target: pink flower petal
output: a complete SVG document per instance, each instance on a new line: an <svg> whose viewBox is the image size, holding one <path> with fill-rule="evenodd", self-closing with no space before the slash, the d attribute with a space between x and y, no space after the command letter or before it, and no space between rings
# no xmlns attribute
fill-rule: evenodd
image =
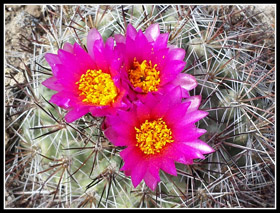
<svg viewBox="0 0 280 213"><path fill-rule="evenodd" d="M147 93L146 95L142 96L140 96L138 97L140 101L148 107L148 108L153 109L154 107L154 99L156 98L154 94L151 92Z"/></svg>
<svg viewBox="0 0 280 213"><path fill-rule="evenodd" d="M132 63L135 57L138 61L140 59L138 58L140 54L136 49L135 46L135 42L132 38L128 37L126 38L125 53L125 57L126 65L127 67L125 68L130 68ZM126 71L127 73L127 70Z"/></svg>
<svg viewBox="0 0 280 213"><path fill-rule="evenodd" d="M159 173L160 167L156 163L155 164L153 160L149 160L147 169L147 173L145 174L149 174L151 175L158 181L160 181L160 177Z"/></svg>
<svg viewBox="0 0 280 213"><path fill-rule="evenodd" d="M145 175L147 170L146 169L146 163L145 161L141 161L137 163L137 167L132 168L131 173L131 179L134 186L135 187L137 187L139 184L143 179Z"/></svg>
<svg viewBox="0 0 280 213"><path fill-rule="evenodd" d="M83 116L89 112L89 107L87 106L83 106L85 107L78 107L74 108L65 115L65 120L69 123L70 123L78 119Z"/></svg>
<svg viewBox="0 0 280 213"><path fill-rule="evenodd" d="M105 136L110 142L116 146L124 146L124 145L120 144L122 145L119 145L118 141L117 140L119 136L117 132L113 130L113 128L109 126L108 128L107 128L103 131Z"/></svg>
<svg viewBox="0 0 280 213"><path fill-rule="evenodd" d="M113 130L117 132L117 134L122 136L128 138L134 139L135 137L135 131L134 127L123 122L119 122L118 125L115 125L111 127Z"/></svg>
<svg viewBox="0 0 280 213"><path fill-rule="evenodd" d="M62 108L67 109L76 105L77 99L73 94L69 92L62 91L55 94L51 97L50 102L55 104Z"/></svg>
<svg viewBox="0 0 280 213"><path fill-rule="evenodd" d="M70 53L74 53L73 45L67 42L66 42L63 47L63 51L64 50Z"/></svg>
<svg viewBox="0 0 280 213"><path fill-rule="evenodd" d="M172 84L176 85L180 85L182 88L187 90L188 91L192 90L193 89L197 86L197 82L194 76L187 74L183 73L179 73L176 78L172 81Z"/></svg>
<svg viewBox="0 0 280 213"><path fill-rule="evenodd" d="M116 43L120 43L125 44L125 40L126 40L124 36L120 34L115 34L114 36Z"/></svg>
<svg viewBox="0 0 280 213"><path fill-rule="evenodd" d="M128 37L134 40L137 34L137 32L135 28L130 24L128 24L126 31L126 37Z"/></svg>
<svg viewBox="0 0 280 213"><path fill-rule="evenodd" d="M186 145L198 150L203 154L208 154L216 151L206 143L203 141L199 139L197 139L191 142L185 142Z"/></svg>
<svg viewBox="0 0 280 213"><path fill-rule="evenodd" d="M151 112L151 115L154 119L164 117L169 109L170 105L169 107L169 102L163 99L161 100L155 105L154 106Z"/></svg>
<svg viewBox="0 0 280 213"><path fill-rule="evenodd" d="M177 60L175 60L171 62L173 63L168 63L161 72L160 75L160 85L164 85L172 81L173 84L182 86L182 87L187 85L180 85L179 83L180 79L181 81L184 79L179 78L178 80L177 77L179 74L184 68L186 64L186 62Z"/></svg>
<svg viewBox="0 0 280 213"><path fill-rule="evenodd" d="M110 66L108 70L111 75L112 78L117 77L118 79L122 78L121 71L121 67L123 63L123 57L119 54L115 52L113 52L110 60L108 59L107 59L109 66ZM120 55L118 57L114 56L116 55Z"/></svg>
<svg viewBox="0 0 280 213"><path fill-rule="evenodd" d="M144 120L149 120L151 113L150 114L150 109L145 105L139 102L138 104L137 102L137 107L136 111L137 113L137 117L139 121L140 124L144 122L146 121Z"/></svg>
<svg viewBox="0 0 280 213"><path fill-rule="evenodd" d="M168 53L167 59L170 61L177 60L183 60L185 56L185 50L181 48L173 48L175 49L170 49Z"/></svg>
<svg viewBox="0 0 280 213"><path fill-rule="evenodd" d="M131 175L131 177L133 184L135 187L140 183L144 176L146 172L146 167L145 169L146 163L147 162L143 159L143 155L140 152L138 148L135 146L129 146L120 152L120 155L121 157L124 161L124 165L120 170L125 172L126 175Z"/></svg>
<svg viewBox="0 0 280 213"><path fill-rule="evenodd" d="M114 50L113 52L114 48L114 39L111 37L109 37L106 41L104 50L104 54L107 62L108 61L110 63L114 57L113 58Z"/></svg>
<svg viewBox="0 0 280 213"><path fill-rule="evenodd" d="M128 137L120 135L120 134L111 127L107 128L104 132L104 134L110 141L112 143L116 146L126 146L130 145L130 144L135 141L133 141Z"/></svg>
<svg viewBox="0 0 280 213"><path fill-rule="evenodd" d="M128 101L127 95L128 93L126 89L125 91L125 89L121 87L119 90L120 90L118 94L117 98L116 98L114 103L111 103L111 108L114 108L115 109L114 113L115 115L118 109L125 110L129 109L131 105L131 103L129 99ZM118 85L117 87L119 88Z"/></svg>
<svg viewBox="0 0 280 213"><path fill-rule="evenodd" d="M170 82L166 84L161 87L158 91L159 93L164 94L169 94L173 92L171 92L174 88L179 87L181 88L181 98L186 98L190 97L189 92L186 90L177 85L172 84L172 82Z"/></svg>
<svg viewBox="0 0 280 213"><path fill-rule="evenodd" d="M176 142L178 143L173 144L175 149L176 149L183 153L186 160L191 160L199 158L200 159L205 159L205 157L204 157L202 152L200 152L200 150L186 144L192 144L192 142L186 143L180 143Z"/></svg>
<svg viewBox="0 0 280 213"><path fill-rule="evenodd" d="M61 62L63 64L67 66L68 64L72 62L73 64L73 61L76 65L76 59L75 55L66 51L62 49L59 49L58 51L58 55Z"/></svg>
<svg viewBox="0 0 280 213"><path fill-rule="evenodd" d="M63 49L59 49L57 55L53 54L46 54L45 57L52 69L54 77L52 77L43 82L43 84L51 89L58 91L58 93L52 96L50 101L65 109L71 110L66 116L67 121L72 121L84 113L91 112L93 116L105 116L116 113L118 109L127 109L131 104L127 96L127 91L122 85L126 85L119 72L120 67L123 59L119 52L122 48L118 48L118 51L114 51L114 42L113 38L108 38L105 45L100 34L96 29L91 29L87 38L87 45L88 53L79 45L76 43L73 45L69 43L65 42ZM82 74L85 74L89 69L94 70L100 69L104 72L110 74L118 90L118 95L115 101L111 104L104 106L96 106L90 103L82 102L82 98L79 96L80 92L77 83L80 79Z"/></svg>
<svg viewBox="0 0 280 213"><path fill-rule="evenodd" d="M195 95L197 96L191 96L184 101L185 102L189 102L191 103L188 109L188 113L190 113L194 111L198 110L199 107L201 102L201 96L199 95Z"/></svg>
<svg viewBox="0 0 280 213"><path fill-rule="evenodd" d="M164 48L156 51L153 51L149 53L145 53L147 54L145 56L148 62L150 60L154 63L152 64L157 64L157 70L159 70L161 72L165 68L167 60L168 50L169 52L168 48ZM149 47L151 49L152 47L153 46Z"/></svg>
<svg viewBox="0 0 280 213"><path fill-rule="evenodd" d="M79 67L75 72L76 74L81 76L84 73L88 70L90 69L92 70L96 69L96 66L94 62L88 53L81 47L76 43L75 42L73 52L74 50L74 56L79 56L79 60L77 60L77 63Z"/></svg>
<svg viewBox="0 0 280 213"><path fill-rule="evenodd" d="M103 45L103 41L102 37L98 31L94 28L92 29L88 32L87 41L87 49L89 54L94 61L95 58L94 53L93 51L94 47L100 49L101 49Z"/></svg>
<svg viewBox="0 0 280 213"><path fill-rule="evenodd" d="M193 125L189 125L182 128L173 128L172 131L173 137L177 140L175 141L182 142L189 142L195 140L207 132L205 129L200 129L196 127Z"/></svg>
<svg viewBox="0 0 280 213"><path fill-rule="evenodd" d="M123 149L120 153L120 155L124 162L124 166L119 170L122 171L130 171L134 168L136 168L138 163L142 161L143 156L139 151L137 147L133 146L128 146L127 148Z"/></svg>
<svg viewBox="0 0 280 213"><path fill-rule="evenodd" d="M117 118L117 117L112 115L108 115L108 117L107 115L104 121L105 125L103 125L107 127L106 128L111 126L118 125L119 122L120 124L120 120L118 119Z"/></svg>
<svg viewBox="0 0 280 213"><path fill-rule="evenodd" d="M164 154L166 158L172 159L174 161L185 164L189 164L192 163L189 158L187 158L185 154L181 151L180 147L176 147L176 142L174 142L171 147L170 145L169 148L165 150Z"/></svg>
<svg viewBox="0 0 280 213"><path fill-rule="evenodd" d="M108 106L109 105L105 106L95 106L92 105L91 109L90 107L90 113L95 117L102 117L108 115L115 114L115 110L117 110L113 108Z"/></svg>
<svg viewBox="0 0 280 213"><path fill-rule="evenodd" d="M169 159L170 158L163 158L162 160L161 169L165 172L172 175L177 176L177 173L174 161Z"/></svg>
<svg viewBox="0 0 280 213"><path fill-rule="evenodd" d="M163 93L163 99L164 99L169 102L169 104L170 108L171 108L180 103L181 103L182 99L182 88L179 86L175 86L177 87L173 87L173 89L168 92L170 93Z"/></svg>
<svg viewBox="0 0 280 213"><path fill-rule="evenodd" d="M190 102L184 102L186 103L181 103L174 106L167 111L164 117L164 119L168 124L173 126L173 125L177 126L175 125L183 119L181 118L184 118L187 112L188 107L190 106Z"/></svg>
<svg viewBox="0 0 280 213"><path fill-rule="evenodd" d="M145 36L146 36L149 42L155 41L158 37L160 34L160 29L158 24L153 24L151 25L147 28L145 32Z"/></svg>
<svg viewBox="0 0 280 213"><path fill-rule="evenodd" d="M134 46L132 48L134 49L133 54L140 63L144 60L147 60L147 55L149 55L151 51L152 46L148 41L146 37L140 29L137 34L134 42Z"/></svg>
<svg viewBox="0 0 280 213"><path fill-rule="evenodd" d="M73 67L65 66L61 64L57 64L52 71L56 73L57 82L63 85L66 90L68 90L73 91L77 86L75 83L80 80L81 75L77 73L75 73L75 67L77 71L78 70L78 66L73 64Z"/></svg>
<svg viewBox="0 0 280 213"><path fill-rule="evenodd" d="M56 77L51 77L42 82L43 85L52 90L58 91L62 91L63 90L63 86L59 83L57 81Z"/></svg>
<svg viewBox="0 0 280 213"><path fill-rule="evenodd" d="M148 41L146 37L142 31L140 30L139 30L135 38L135 42L138 46L143 48L144 46L148 45L149 42Z"/></svg>
<svg viewBox="0 0 280 213"><path fill-rule="evenodd" d="M174 159L176 162L181 163L186 165L190 165L193 164L193 158L188 158L185 154L180 151L181 150L176 149L176 153L177 153L176 157ZM175 147L174 148L175 150Z"/></svg>
<svg viewBox="0 0 280 213"><path fill-rule="evenodd" d="M168 39L169 35L168 33L162 33L164 34L160 34L157 38L154 45L154 50L156 51L160 49L166 48L167 46Z"/></svg>
<svg viewBox="0 0 280 213"><path fill-rule="evenodd" d="M87 70L81 70L80 64L75 55L61 49L58 50L58 55L62 64L58 64L54 67L54 71L52 72L56 72L56 76L59 80L59 81L63 79L63 81L68 81L66 82L75 85L76 82L80 79L81 75L81 74L86 73Z"/></svg>
<svg viewBox="0 0 280 213"><path fill-rule="evenodd" d="M125 123L134 127L138 124L138 120L136 115L136 111L135 108L134 108L129 111L120 110L119 109L118 114L121 120L125 122Z"/></svg>
<svg viewBox="0 0 280 213"><path fill-rule="evenodd" d="M58 56L58 55L50 53L46 53L45 56L45 58L48 63L51 67L53 69L56 64L61 64L61 62ZM54 74L55 76L55 73Z"/></svg>
<svg viewBox="0 0 280 213"><path fill-rule="evenodd" d="M145 182L148 187L153 191L156 189L157 185L157 184L159 181L158 179L153 176L153 175L148 172L148 173L145 174L144 179Z"/></svg>
<svg viewBox="0 0 280 213"><path fill-rule="evenodd" d="M197 111L193 111L189 113L189 112L183 117L182 118L180 124L179 123L178 121L179 126L186 126L186 125L194 123L200 120L208 115L209 113L205 111L199 110L195 110ZM185 103L189 103L191 102L187 102Z"/></svg>
<svg viewBox="0 0 280 213"><path fill-rule="evenodd" d="M108 134L112 135L115 136L113 140L113 138L109 139L111 138L108 139L112 141L112 142L119 137L126 139L128 141L135 141L135 125L131 125L131 124L127 122L123 122L123 120L121 119L116 119L115 120L116 116L108 115L106 118L105 122L106 124L104 125L108 126ZM118 113L119 116L121 111L121 113L125 112L126 111L123 111L119 110ZM129 113L126 112L128 115ZM106 132L105 136L107 134ZM129 118L128 116L127 118Z"/></svg>
<svg viewBox="0 0 280 213"><path fill-rule="evenodd" d="M106 60L105 51L103 53L98 47L94 46L93 51L95 59L95 64L96 62L97 69L101 69L103 72L110 73L108 61Z"/></svg>

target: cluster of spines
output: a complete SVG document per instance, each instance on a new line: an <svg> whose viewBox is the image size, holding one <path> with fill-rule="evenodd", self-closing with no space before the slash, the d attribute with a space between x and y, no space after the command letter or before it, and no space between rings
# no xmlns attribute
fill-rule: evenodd
<svg viewBox="0 0 280 213"><path fill-rule="evenodd" d="M118 170L122 163L118 155L119 149L111 145L103 136L100 130L102 119L94 119L88 115L81 119L75 124L68 124L63 119L64 111L45 101L45 97L51 92L39 85L38 79L44 80L45 74L49 72L43 59L43 54L36 56L36 72L25 70L27 87L21 84L17 84L19 90L23 91L26 98L20 101L21 97L15 96L13 102L29 109L23 111L15 121L7 125L18 139L13 143L9 142L10 146L7 150L16 150L7 162L6 172L7 188L15 182L22 185L15 194L14 202L22 200L20 205L31 207L198 207L264 207L266 199L263 195L273 188L274 148L274 75L273 63L264 61L264 52L273 56L273 49L261 45L259 41L250 42L251 38L259 33L255 17L246 14L246 8L220 6L210 11L200 6L175 5L169 6L152 5L144 6L81 6L76 7L64 6L45 7L48 21L40 24L48 36L41 39L41 51L50 51L42 45L46 43L53 49L61 48L64 41L75 41L82 44L88 28L97 27L105 38L114 33L124 33L126 24L130 21L137 27L145 29L149 24L156 22L160 24L162 30L170 32L169 42L185 48L187 52L186 59L187 65L185 71L196 76L199 86L192 92L203 96L202 109L210 111L209 117L198 124L208 130L204 140L214 146L217 152L205 160L196 162L193 166L178 165L178 179L174 179L161 172L162 179L156 191L151 193L143 184L134 190L129 179ZM33 43L39 45L37 36ZM268 206L273 206L273 202L269 201ZM238 15L244 19L237 20ZM59 35L58 30L65 31ZM37 83L31 82L33 78ZM61 18L61 13L66 15Z"/></svg>

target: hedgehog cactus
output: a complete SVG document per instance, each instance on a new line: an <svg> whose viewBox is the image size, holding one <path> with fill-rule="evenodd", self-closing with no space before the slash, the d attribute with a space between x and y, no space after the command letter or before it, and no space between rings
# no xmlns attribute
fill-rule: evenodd
<svg viewBox="0 0 280 213"><path fill-rule="evenodd" d="M16 207L43 208L51 207L64 208L225 208L243 207L258 208L275 208L274 194L275 160L275 102L274 97L275 91L274 44L273 37L275 32L273 26L265 26L261 23L258 14L252 10L252 6L244 5L229 6L177 5L62 5L48 6L42 5L44 16L31 35L24 35L30 38L31 52L25 49L19 50L30 58L24 62L24 68L17 68L8 62L12 53L6 53L6 66L14 72L22 72L24 76L24 83L20 83L13 76L12 72L5 77L16 81L15 87L6 86L6 133L9 137L5 147L5 189L14 195L12 199L5 207L12 207L11 202ZM131 178L119 169L125 164L120 155L123 147L114 145L103 133L104 117L95 117L89 113L70 123L66 122L65 117L67 111L49 102L55 92L43 86L42 82L52 76L51 68L44 57L46 53L57 54L65 43L78 44L87 51L87 34L93 28L97 28L105 43L113 35L125 35L128 24L143 32L157 22L161 33L169 33L168 44L184 49L186 54L183 60L186 65L182 72L195 77L198 86L190 91L190 96L202 96L200 109L209 112L208 116L198 121L196 126L208 132L199 138L217 151L195 160L193 164L175 164L177 171L176 177L160 170L157 186L152 191L144 182L133 184Z"/></svg>

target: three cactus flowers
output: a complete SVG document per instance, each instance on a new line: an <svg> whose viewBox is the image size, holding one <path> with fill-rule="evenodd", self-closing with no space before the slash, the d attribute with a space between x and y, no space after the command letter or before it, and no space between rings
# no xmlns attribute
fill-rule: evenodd
<svg viewBox="0 0 280 213"><path fill-rule="evenodd" d="M127 176L131 176L132 182L135 188L143 179L150 189L154 190L160 180L159 171L160 169L172 175L176 175L175 162L187 164L192 164L194 159L205 158L203 154L214 152L212 148L198 138L207 131L196 127L194 123L205 117L209 113L199 110L201 96L190 96L189 91L196 87L197 83L194 77L188 74L182 73L186 63L184 62L185 50L168 44L168 33L160 34L159 24L151 24L144 33L140 30L138 31L129 23L125 36L118 34L109 38L104 42L99 32L95 29L90 30L87 37L87 52L76 43L73 45L66 43L63 48L58 50L58 54L47 53L45 57L52 69L53 76L42 83L50 89L57 91L51 98L51 102L69 111L64 118L68 122L72 122L90 112L94 116L106 116L103 128L105 136L116 146L125 146L120 155L124 162L122 169Z"/></svg>

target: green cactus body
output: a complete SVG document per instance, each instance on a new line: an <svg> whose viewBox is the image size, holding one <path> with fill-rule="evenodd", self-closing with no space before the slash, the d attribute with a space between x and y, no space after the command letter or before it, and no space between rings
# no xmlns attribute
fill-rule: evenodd
<svg viewBox="0 0 280 213"><path fill-rule="evenodd" d="M42 17L31 19L30 32L27 36L22 29L21 34L31 39L21 41L21 50L6 50L6 70L10 70L6 76L12 81L15 73L23 71L25 78L20 82L6 86L6 114L8 138L6 145L5 184L15 195L12 201L16 207L39 208L55 207L60 208L212 208L257 208L274 207L275 161L275 75L274 45L275 31L272 23L264 24L260 21L258 13L253 12L252 5L148 5L42 5ZM195 76L198 86L190 91L190 95L202 95L201 109L209 112L209 116L194 124L199 128L208 130L200 138L217 151L195 161L193 165L186 165L176 162L177 173L176 177L160 171L160 181L155 191L150 190L142 181L135 189L129 176L120 171L123 163L119 153L124 148L116 147L107 140L101 130L102 119L86 115L69 125L65 120L66 110L47 102L55 92L44 87L41 82L52 75L50 68L44 57L45 53L57 54L58 49L63 47L65 42L87 45L87 34L93 26L99 31L105 41L116 34L125 34L125 28L129 22L136 28L145 31L150 24L159 23L161 33L169 33L169 44L185 49L186 73ZM16 67L16 59L20 59L22 67ZM7 7L5 11L14 10ZM6 30L7 36L11 27Z"/></svg>

